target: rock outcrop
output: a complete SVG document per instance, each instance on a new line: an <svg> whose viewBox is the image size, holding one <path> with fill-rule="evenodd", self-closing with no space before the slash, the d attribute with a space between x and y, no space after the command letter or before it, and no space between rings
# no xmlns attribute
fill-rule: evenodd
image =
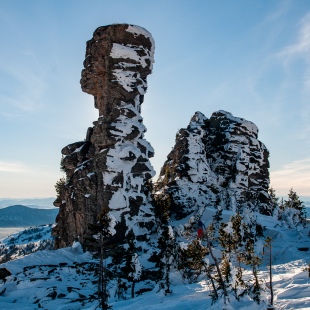
<svg viewBox="0 0 310 310"><path fill-rule="evenodd" d="M60 208L56 221L57 224L53 231L56 248L70 246L77 238L83 245L87 245L87 237L91 236L90 225L96 223L103 210L108 210L110 225L109 229L111 236L109 242L118 245L127 244L129 238L133 239L140 250L149 239L154 227L155 221L149 194L145 184L155 173L148 159L154 155L154 150L144 138L145 127L140 114L144 95L147 89L147 75L151 73L154 53L154 42L150 33L143 28L136 26L124 24L114 24L96 29L91 40L87 41L86 55L82 72L81 85L83 91L94 96L95 107L99 110L99 117L92 127L88 128L85 140L68 145L62 149L62 168L66 173L66 181L60 190L60 194L54 204Z"/></svg>
<svg viewBox="0 0 310 310"><path fill-rule="evenodd" d="M13 274L6 268L0 268L0 280L1 280L5 281L6 277L10 276Z"/></svg>
<svg viewBox="0 0 310 310"><path fill-rule="evenodd" d="M158 193L168 193L171 199L171 216L177 220L189 215L201 216L205 207L212 207L223 210L229 210L242 213L244 208L267 215L271 214L270 200L268 192L269 183L268 160L269 153L264 144L258 140L258 128L251 122L234 116L230 113L225 111L219 111L212 114L210 119L206 118L201 112L196 112L186 129L181 129L176 136L176 143L162 169L156 186Z"/></svg>

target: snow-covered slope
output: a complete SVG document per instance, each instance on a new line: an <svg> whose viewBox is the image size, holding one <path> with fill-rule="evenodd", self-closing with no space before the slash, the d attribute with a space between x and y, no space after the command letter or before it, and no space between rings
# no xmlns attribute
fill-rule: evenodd
<svg viewBox="0 0 310 310"><path fill-rule="evenodd" d="M0 240L0 263L6 262L11 260L20 258L31 253L41 250L48 249L53 249L53 245L54 241L51 235L52 224L48 224L35 227L31 227L20 232L10 235L4 239Z"/></svg>
<svg viewBox="0 0 310 310"><path fill-rule="evenodd" d="M46 250L37 252L1 265L0 267L6 267L12 274L4 282L0 282L0 309L33 309L41 307L45 309L95 309L98 302L96 293L97 279L94 273L97 261L93 259L89 253L84 254L78 242L71 247L57 250ZM265 226L265 236L273 236L273 283L275 296L274 303L277 309L310 309L310 280L307 269L310 259L310 250L309 228L297 230L290 230L281 226L273 217L257 214L257 220ZM221 300L212 305L212 301L210 296L211 288L210 284L202 274L196 283L188 283L184 281L178 272L174 271L171 275L172 285L172 294L164 295L162 291L158 292L158 287L132 299L127 292L122 295L126 300L118 297L116 293L117 287L116 281L108 283L108 288L110 296L109 303L115 309L153 310L157 309L198 310L206 309L217 310L245 309L260 310L266 309L269 296L268 279L267 257L262 254L263 262L260 268L259 278L264 288L261 298L261 303L257 304L245 296L239 303L232 295L227 305ZM207 224L215 213L214 209L208 208L203 219ZM232 211L223 211L223 221L229 220ZM194 237L189 235L188 241Z"/></svg>

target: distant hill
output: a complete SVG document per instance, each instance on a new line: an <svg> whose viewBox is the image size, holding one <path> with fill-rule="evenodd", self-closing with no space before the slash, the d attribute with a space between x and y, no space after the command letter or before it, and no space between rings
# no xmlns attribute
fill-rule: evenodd
<svg viewBox="0 0 310 310"><path fill-rule="evenodd" d="M27 206L32 208L45 209L52 209L54 208L53 203L56 198L54 197L51 197L47 198L43 198L23 199L5 198L1 198L0 201L0 208L3 208L16 205L20 205Z"/></svg>
<svg viewBox="0 0 310 310"><path fill-rule="evenodd" d="M45 224L54 223L56 217L58 213L58 208L50 209L37 209L28 207L21 205L16 205L0 209L0 227L25 227L41 225Z"/></svg>

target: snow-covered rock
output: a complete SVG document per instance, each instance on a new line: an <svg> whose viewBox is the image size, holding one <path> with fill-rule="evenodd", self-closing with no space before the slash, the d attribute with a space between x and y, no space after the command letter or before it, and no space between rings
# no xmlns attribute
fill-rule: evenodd
<svg viewBox="0 0 310 310"><path fill-rule="evenodd" d="M156 187L158 194L165 192L171 196L172 203L171 208L173 218L180 219L191 214L200 218L205 207L212 207L222 210L230 210L241 212L246 207L264 214L271 214L268 191L269 183L268 160L269 152L263 143L258 140L258 129L255 124L242 118L234 117L231 113L221 110L212 114L210 119L206 118L201 112L196 112L188 126L177 133L175 146L170 153L161 171Z"/></svg>
<svg viewBox="0 0 310 310"><path fill-rule="evenodd" d="M130 236L143 245L145 241L149 241L155 222L149 195L144 184L156 174L148 159L154 155L154 150L144 138L145 127L140 113L144 95L147 88L146 78L151 72L154 53L154 42L150 33L143 28L138 26L122 24L113 25L100 27L95 31L92 39L87 42L86 54L81 82L82 90L94 96L95 107L99 109L99 117L92 128L88 129L85 141L75 142L63 148L62 168L66 173L66 184L62 187L60 196L55 203L60 208L53 234L56 238L56 248L69 246L76 240L86 247L86 238L91 236L90 225L96 223L102 210L108 209L109 213L110 225L109 229L111 237L109 242L117 245L126 244Z"/></svg>

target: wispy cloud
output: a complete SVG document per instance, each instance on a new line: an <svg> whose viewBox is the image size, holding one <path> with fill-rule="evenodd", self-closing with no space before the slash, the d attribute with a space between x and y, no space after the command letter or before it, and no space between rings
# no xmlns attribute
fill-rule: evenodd
<svg viewBox="0 0 310 310"><path fill-rule="evenodd" d="M297 37L295 41L291 44L285 47L283 50L278 53L278 57L279 57L283 60L285 65L289 66L291 62L298 58L303 59L306 65L304 76L304 87L307 92L310 92L310 13L307 13L302 19L299 25L299 29Z"/></svg>
<svg viewBox="0 0 310 310"><path fill-rule="evenodd" d="M20 173L27 172L28 170L26 166L20 163L6 162L1 162L0 160L0 172L9 172Z"/></svg>
<svg viewBox="0 0 310 310"><path fill-rule="evenodd" d="M287 194L290 188L293 188L300 195L310 196L310 158L304 158L306 159L295 161L285 165L281 169L277 171L271 172L270 176L271 182L271 186L277 190L278 194L282 195Z"/></svg>
<svg viewBox="0 0 310 310"><path fill-rule="evenodd" d="M300 117L304 124L303 129L299 131L301 139L305 140L308 148L309 146L309 141L310 127L309 123L310 113L310 107L309 103L310 93L310 11L302 19L299 24L299 31L296 40L293 44L289 45L283 49L279 56L283 60L285 65L288 69L293 66L295 60L302 60L304 65L304 69L302 79L303 84L302 87L302 92L301 96L302 104L300 113Z"/></svg>
<svg viewBox="0 0 310 310"><path fill-rule="evenodd" d="M259 105L264 106L268 101L268 113L264 116L275 126L286 126L288 122L295 124L295 128L291 130L290 134L292 138L302 140L302 143L308 147L309 143L310 125L309 126L310 110L309 100L310 96L310 12L305 12L301 19L287 22L289 9L293 2L287 1L285 5L279 7L275 13L264 20L264 22L257 27L256 33L267 33L265 43L262 48L264 57L260 58L259 67L255 64L247 83L248 89ZM288 36L284 36L287 32ZM296 121L298 118L298 125Z"/></svg>
<svg viewBox="0 0 310 310"><path fill-rule="evenodd" d="M295 43L286 47L283 52L283 55L288 56L294 56L298 54L307 54L310 50L310 13L307 13L302 19L300 23L299 35Z"/></svg>
<svg viewBox="0 0 310 310"><path fill-rule="evenodd" d="M44 81L44 76L38 72L32 71L31 69L21 65L10 66L10 67L1 64L2 71L6 73L7 77L14 80L14 85L15 89L10 97L9 95L0 97L0 102L2 106L2 109L9 106L17 108L20 110L29 111L33 111L40 108L41 104L41 98L46 87L46 83Z"/></svg>

